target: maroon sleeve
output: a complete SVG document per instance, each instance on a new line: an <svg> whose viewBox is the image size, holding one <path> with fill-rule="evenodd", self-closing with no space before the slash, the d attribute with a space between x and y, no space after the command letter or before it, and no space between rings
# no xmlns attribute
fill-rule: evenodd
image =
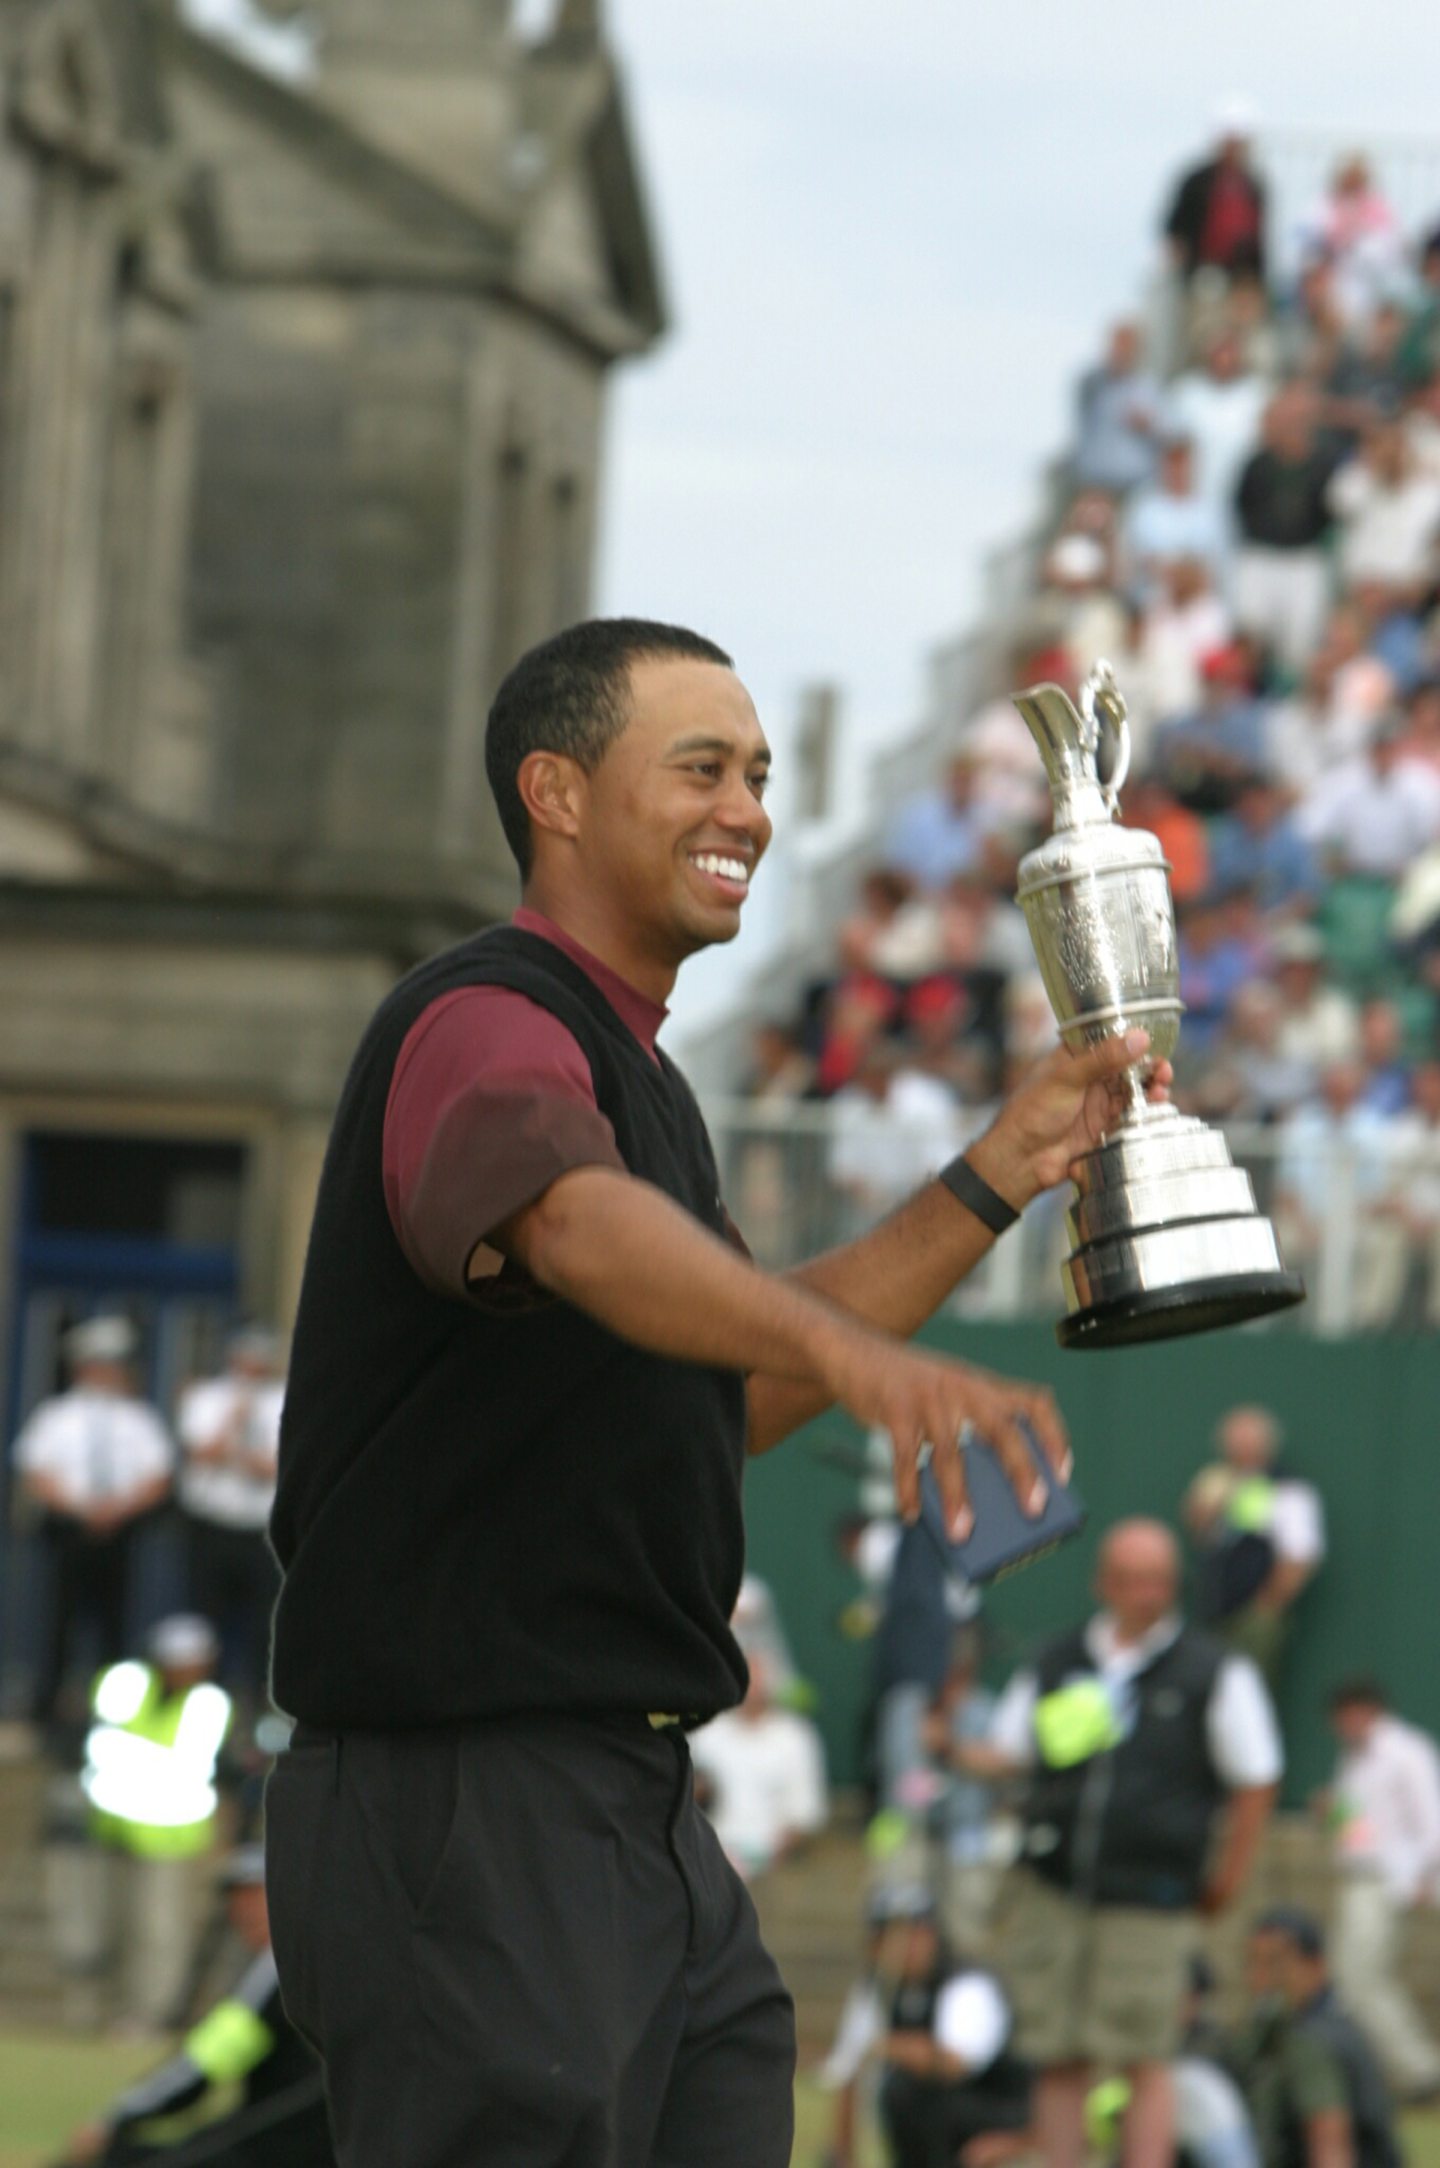
<svg viewBox="0 0 1440 2168"><path fill-rule="evenodd" d="M400 1245L418 1276L442 1293L461 1297L473 1290L466 1270L490 1231L542 1194L561 1174L581 1165L623 1166L611 1124L599 1109L588 1064L573 1034L545 1008L507 987L462 987L430 1005L410 1028L394 1067L384 1125L383 1174L387 1207ZM493 1252L487 1264L493 1274L501 1262Z"/></svg>

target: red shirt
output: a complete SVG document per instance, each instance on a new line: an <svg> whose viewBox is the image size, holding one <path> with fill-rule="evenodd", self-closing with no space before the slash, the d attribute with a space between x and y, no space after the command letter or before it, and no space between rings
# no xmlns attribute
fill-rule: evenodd
<svg viewBox="0 0 1440 2168"><path fill-rule="evenodd" d="M397 1059L387 1101L383 1146L383 1182L390 1219L407 1259L426 1283L457 1295L472 1291L468 1283L500 1271L500 1255L483 1249L485 1236L544 1192L562 1174L581 1165L624 1167L611 1124L598 1107L588 1063L572 1033L543 1007L508 987L478 986L454 991L433 1002L410 1028ZM585 972L651 1057L666 1013L542 914L521 907L511 923L551 942Z"/></svg>

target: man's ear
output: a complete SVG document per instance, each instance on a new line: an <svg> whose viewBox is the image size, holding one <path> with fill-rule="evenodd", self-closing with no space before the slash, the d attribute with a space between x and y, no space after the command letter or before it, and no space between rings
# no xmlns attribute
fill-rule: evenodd
<svg viewBox="0 0 1440 2168"><path fill-rule="evenodd" d="M571 838L577 834L584 791L584 774L577 762L567 756L547 751L538 751L527 755L519 766L516 782L532 828Z"/></svg>

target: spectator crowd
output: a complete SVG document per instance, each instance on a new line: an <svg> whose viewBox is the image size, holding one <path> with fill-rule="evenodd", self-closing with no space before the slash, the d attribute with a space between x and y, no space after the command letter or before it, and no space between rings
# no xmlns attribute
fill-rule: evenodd
<svg viewBox="0 0 1440 2168"><path fill-rule="evenodd" d="M1352 1324L1426 1326L1440 1317L1440 663L1440 226L1408 235L1365 156L1345 155L1293 238L1296 268L1281 275L1244 113L1222 116L1213 154L1183 178L1163 222L1175 297L1172 353L1152 358L1140 322L1118 322L1077 388L1074 435L1027 601L1009 628L996 696L957 725L942 775L898 809L800 1013L760 1033L749 1085L762 1104L809 1098L831 1105L822 1173L842 1219L885 1206L962 1144L1054 1030L1015 895L1018 861L1049 829L1051 810L1039 757L1007 693L1045 679L1074 692L1099 657L1112 662L1128 705L1134 759L1121 818L1159 834L1173 871L1184 1009L1175 1094L1184 1110L1274 1130L1263 1163L1287 1261L1314 1273L1335 1147L1342 1147L1354 1203ZM753 1152L761 1192L774 1172Z"/></svg>

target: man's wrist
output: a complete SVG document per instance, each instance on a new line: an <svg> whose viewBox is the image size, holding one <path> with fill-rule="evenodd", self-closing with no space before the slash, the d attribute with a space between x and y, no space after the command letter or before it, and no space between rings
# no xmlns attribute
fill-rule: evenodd
<svg viewBox="0 0 1440 2168"><path fill-rule="evenodd" d="M1001 1123L997 1122L970 1146L963 1155L973 1169L1018 1216L1038 1193L1041 1187L1028 1157L1013 1147Z"/></svg>
<svg viewBox="0 0 1440 2168"><path fill-rule="evenodd" d="M969 1154L962 1154L949 1162L939 1172L938 1179L967 1211L997 1238L1014 1225L1019 1216L1018 1210L975 1168Z"/></svg>

